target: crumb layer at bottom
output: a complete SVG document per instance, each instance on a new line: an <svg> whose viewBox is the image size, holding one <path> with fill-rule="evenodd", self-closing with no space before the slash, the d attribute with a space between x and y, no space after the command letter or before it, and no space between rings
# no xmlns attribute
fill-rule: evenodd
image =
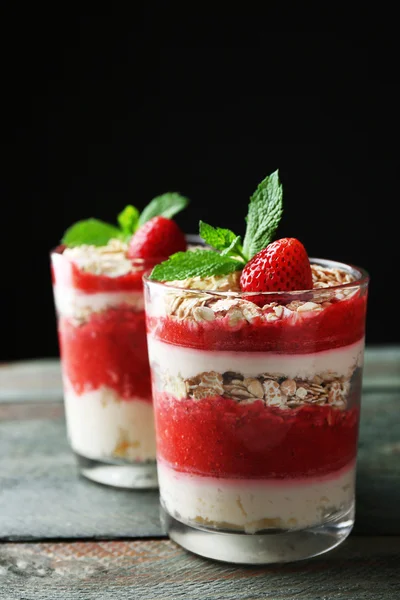
<svg viewBox="0 0 400 600"><path fill-rule="evenodd" d="M270 529L300 529L322 524L341 511L348 511L354 502L355 484L355 464L327 476L310 478L249 480L206 477L179 472L159 460L158 465L158 476L162 505L169 514L184 523L223 530L252 533Z"/></svg>

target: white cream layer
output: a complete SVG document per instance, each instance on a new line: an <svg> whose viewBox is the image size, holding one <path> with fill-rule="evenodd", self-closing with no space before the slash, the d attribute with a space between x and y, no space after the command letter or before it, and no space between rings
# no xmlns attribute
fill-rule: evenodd
<svg viewBox="0 0 400 600"><path fill-rule="evenodd" d="M170 515L187 524L233 529L251 533L270 528L292 529L310 527L322 523L335 513L350 509L354 500L355 480L355 466L326 477L288 481L266 480L262 481L246 480L227 480L179 473L159 461L158 466L158 475L161 499L164 507Z"/></svg>
<svg viewBox="0 0 400 600"><path fill-rule="evenodd" d="M219 373L230 371L241 373L245 376L256 376L262 373L276 374L280 373L291 378L311 378L316 374L329 371L341 376L351 375L355 366L361 366L363 362L364 340L345 347L316 353L291 355L257 352L237 352L197 350L158 341L151 334L148 338L148 344L150 363L155 369L167 372L172 376L180 376L186 379L203 372L215 371Z"/></svg>
<svg viewBox="0 0 400 600"><path fill-rule="evenodd" d="M94 312L100 312L109 308L123 305L127 305L138 311L142 311L144 307L143 291L99 292L88 294L67 286L55 285L53 289L55 304L57 312L60 316L67 317L84 318Z"/></svg>
<svg viewBox="0 0 400 600"><path fill-rule="evenodd" d="M67 427L69 440L73 449L85 457L94 459L115 458L121 458L134 461L154 460L156 455L153 410L152 404L139 398L123 399L112 389L105 387L79 395L75 394L71 386L66 383L64 396Z"/></svg>

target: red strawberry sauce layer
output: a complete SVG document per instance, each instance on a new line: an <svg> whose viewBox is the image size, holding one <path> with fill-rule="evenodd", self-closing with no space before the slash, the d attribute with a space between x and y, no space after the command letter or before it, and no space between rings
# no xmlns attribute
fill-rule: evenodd
<svg viewBox="0 0 400 600"><path fill-rule="evenodd" d="M71 261L63 260L63 268L57 272L52 265L51 270L53 284L68 286L85 293L90 294L98 292L108 292L139 291L143 289L142 279L144 269L139 269L125 275L113 277L86 272L78 268L78 266ZM146 269L151 267L151 265L146 264Z"/></svg>
<svg viewBox="0 0 400 600"><path fill-rule="evenodd" d="M328 474L348 465L355 459L357 444L359 409L355 407L347 411L339 411L327 406L305 406L292 410L282 410L270 407L266 408L261 401L243 405L233 400L216 396L201 400L176 400L164 393L158 393L155 398L158 456L178 471L201 475L228 478L280 478L309 477Z"/></svg>
<svg viewBox="0 0 400 600"><path fill-rule="evenodd" d="M125 400L136 396L151 402L151 393L150 370L148 362L144 311L136 311L128 306L119 306L100 313L93 313L87 322L78 326L63 316L59 321L59 340L64 373L73 387L76 394L80 394L106 386L113 389Z"/></svg>
<svg viewBox="0 0 400 600"><path fill-rule="evenodd" d="M165 342L181 346L204 350L247 351L245 352L270 351L288 354L305 354L338 348L357 342L364 337L367 297L366 295L356 295L349 299L338 301L320 311L312 311L300 313L293 312L291 316L269 322L264 320L256 319L251 324L246 322L233 329L228 323L228 317L218 318L211 322L194 323L193 321L167 318L149 318L148 327L155 337Z"/></svg>

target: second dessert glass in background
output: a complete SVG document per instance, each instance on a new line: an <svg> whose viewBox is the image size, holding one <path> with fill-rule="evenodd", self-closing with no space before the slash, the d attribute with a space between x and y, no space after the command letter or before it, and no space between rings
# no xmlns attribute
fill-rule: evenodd
<svg viewBox="0 0 400 600"><path fill-rule="evenodd" d="M171 216L186 206L187 199L177 194L166 194L153 200L141 214L132 206L127 207L118 217L120 228L92 219L80 222L69 228L63 238L63 245L51 252L51 264L54 298L56 310L63 381L65 414L69 441L76 456L81 474L96 482L123 488L157 488L157 481L154 421L146 336L142 276L158 262L165 260L169 254L187 247L185 237L175 222L161 215Z"/></svg>

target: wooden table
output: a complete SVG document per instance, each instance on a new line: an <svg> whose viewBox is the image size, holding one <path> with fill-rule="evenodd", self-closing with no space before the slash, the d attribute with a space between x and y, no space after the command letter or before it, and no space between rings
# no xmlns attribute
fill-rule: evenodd
<svg viewBox="0 0 400 600"><path fill-rule="evenodd" d="M59 366L58 360L36 361L0 365L0 599L19 600L187 599L276 599L317 600L400 599L400 347L367 347L358 465L356 525L351 535L340 547L320 557L292 564L257 567L244 567L210 561L186 552L166 538L159 524L157 492L117 490L92 483L78 476L75 463L66 439Z"/></svg>

